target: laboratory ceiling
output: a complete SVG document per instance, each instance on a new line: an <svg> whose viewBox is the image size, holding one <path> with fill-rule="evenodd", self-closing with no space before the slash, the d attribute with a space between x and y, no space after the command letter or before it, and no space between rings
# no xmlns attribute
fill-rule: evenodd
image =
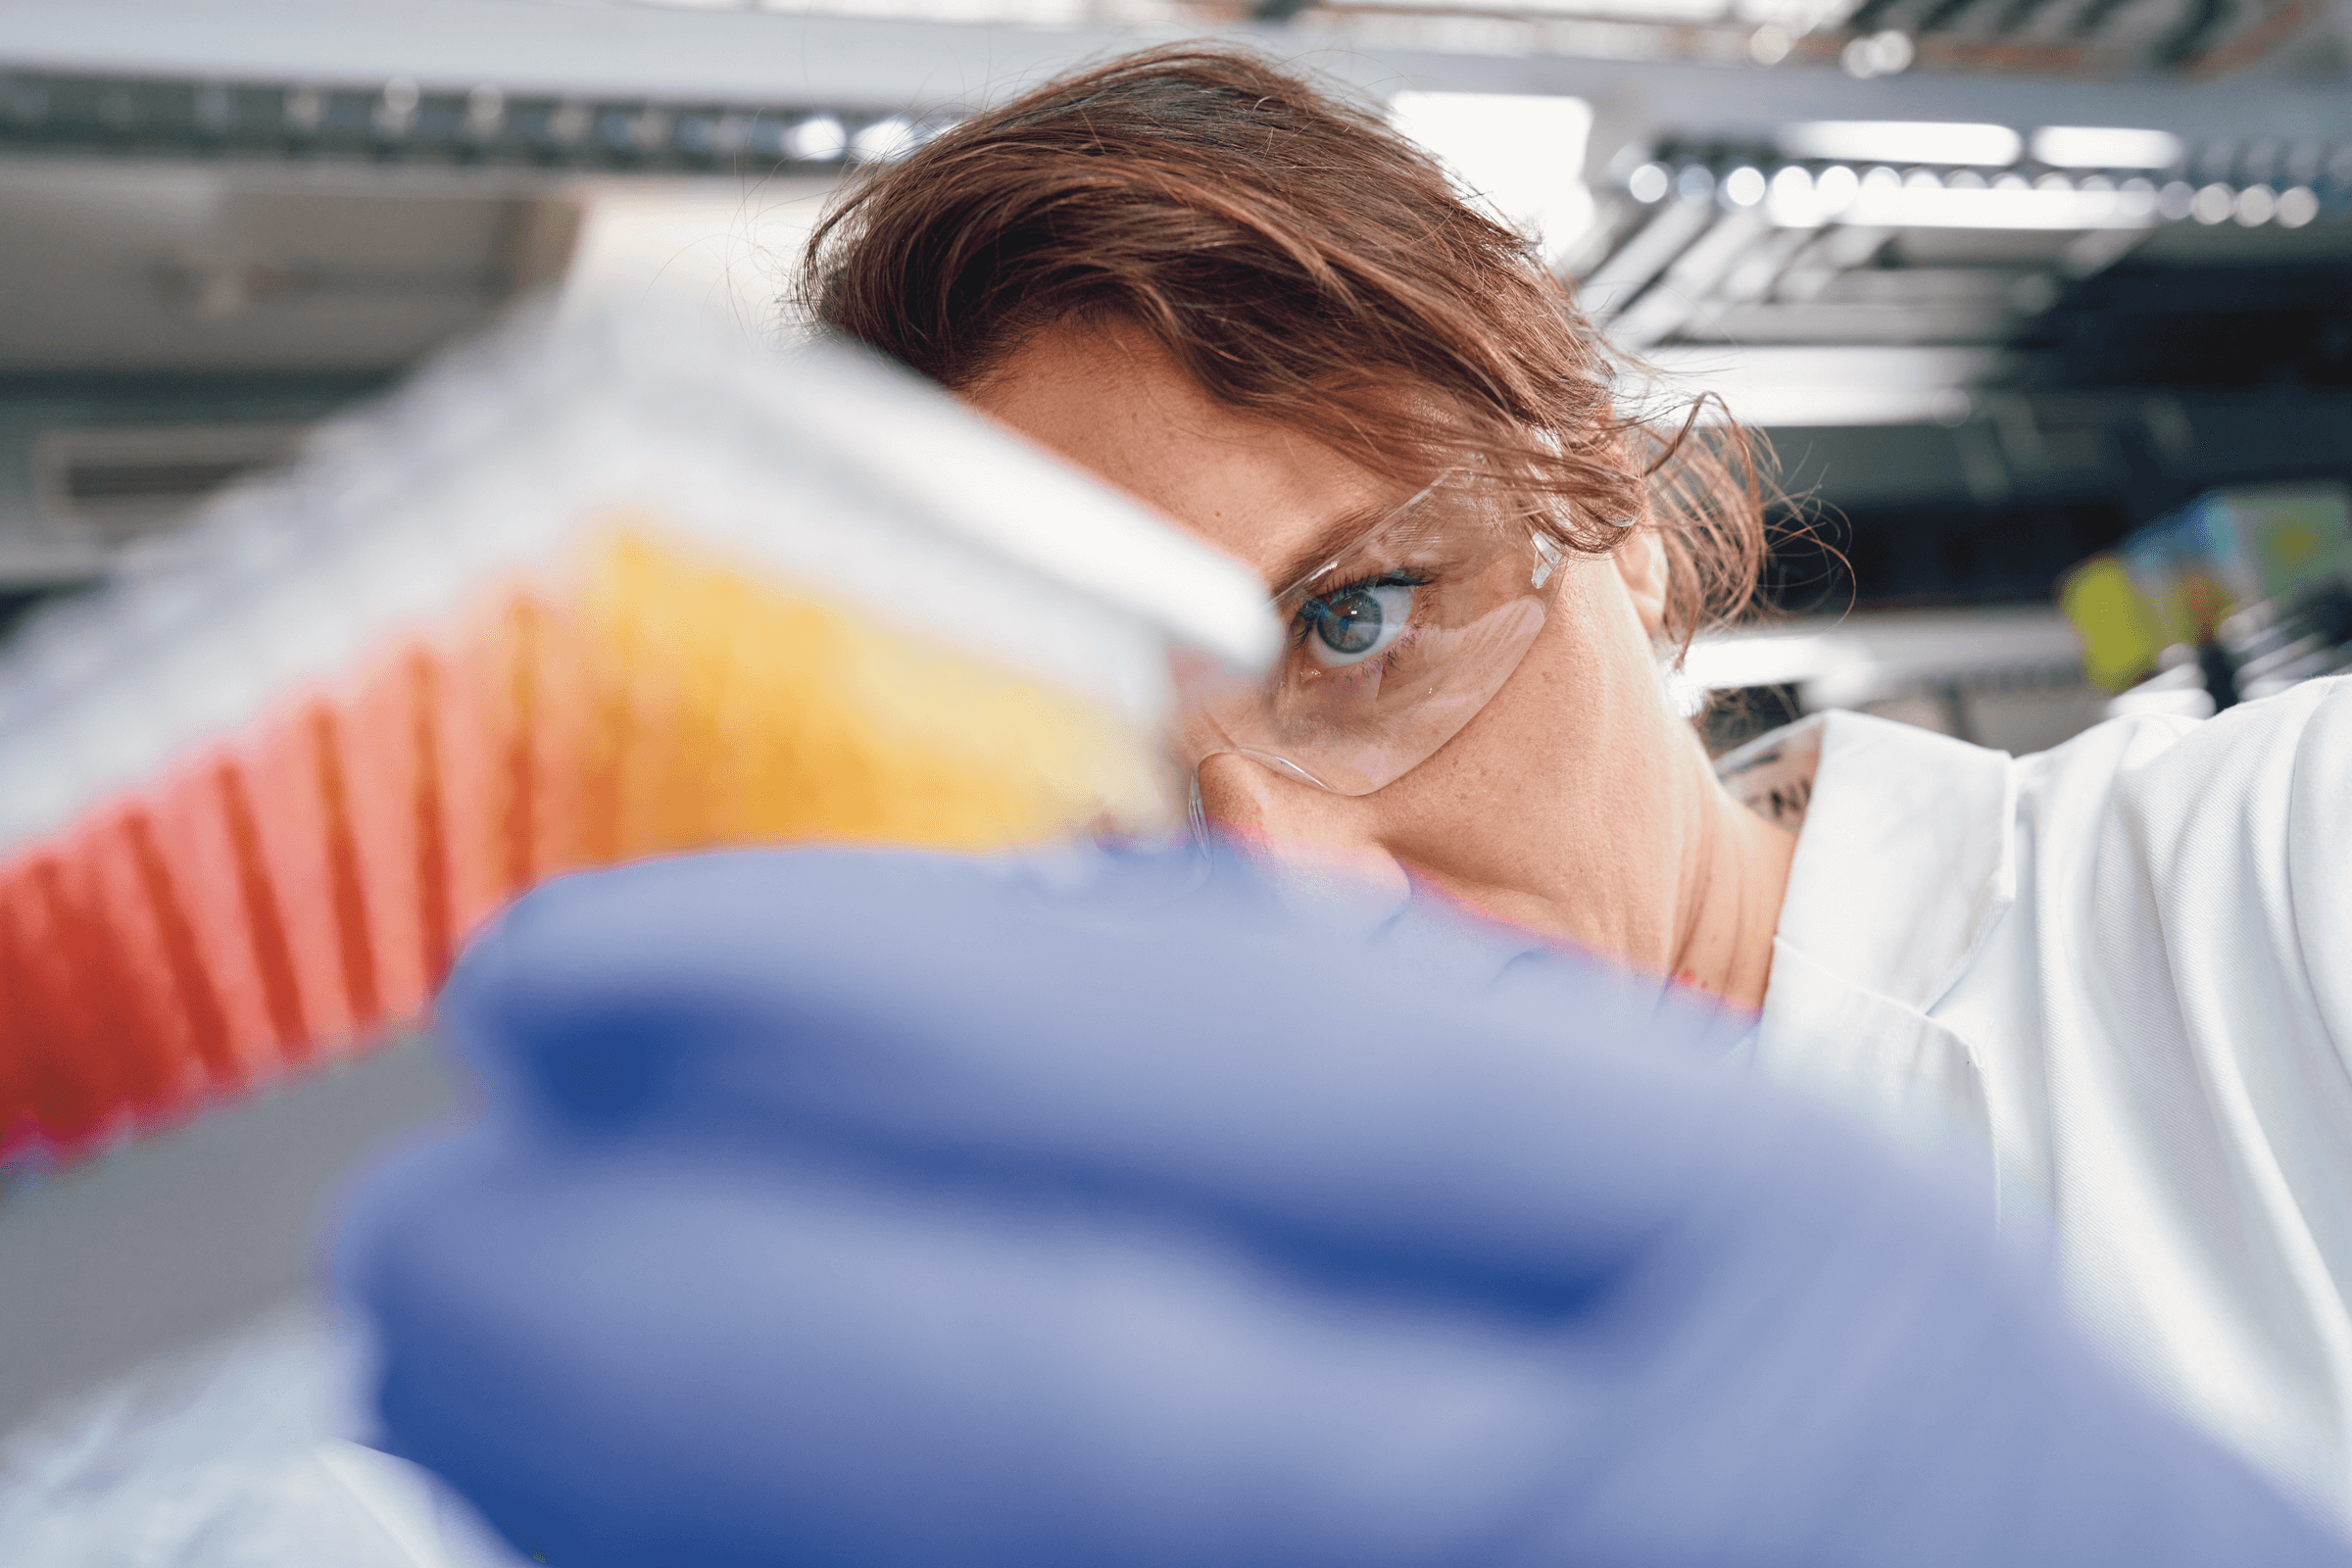
<svg viewBox="0 0 2352 1568"><path fill-rule="evenodd" d="M858 0L796 8L552 0L11 0L0 40L0 580L62 580L103 564L104 529L56 544L74 485L136 484L127 428L156 431L155 483L227 470L270 444L237 431L294 429L568 270L584 216L620 189L695 190L754 205L772 186L807 191L914 144L975 104L1114 48L1203 33L1248 39L1387 104L1413 94L1579 105L1573 132L1530 131L1519 160L1575 189L1574 225L1545 235L1546 252L1617 342L1665 373L1662 389L1713 388L1776 437L1791 482L1844 519L1846 552L1890 598L2015 596L2075 554L2210 482L2352 467L2352 120L2343 7L2293 0L1593 0L1555 6L1136 0ZM227 432L213 466L187 458L193 426Z"/></svg>

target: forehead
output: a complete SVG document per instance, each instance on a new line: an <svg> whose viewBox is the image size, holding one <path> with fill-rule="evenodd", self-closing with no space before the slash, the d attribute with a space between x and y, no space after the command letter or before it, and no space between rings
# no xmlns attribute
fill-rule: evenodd
<svg viewBox="0 0 2352 1568"><path fill-rule="evenodd" d="M1089 327L1050 329L1028 340L965 400L984 414L1151 506L1196 537L1244 562L1268 578L1343 520L1378 511L1402 499L1396 485L1274 420L1244 415L1212 401L1164 349L1140 331Z"/></svg>

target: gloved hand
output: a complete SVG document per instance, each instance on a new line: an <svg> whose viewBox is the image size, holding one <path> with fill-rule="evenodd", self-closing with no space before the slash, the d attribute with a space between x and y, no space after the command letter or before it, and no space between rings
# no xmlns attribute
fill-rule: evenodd
<svg viewBox="0 0 2352 1568"><path fill-rule="evenodd" d="M2039 1267L1993 1240L1983 1171L1912 1163L1822 1111L1704 1059L1715 1016L1572 959L1515 962L1493 984L1462 977L1477 939L1435 923L1353 936L1286 910L1239 864L1188 888L1178 858L1108 856L1032 862L811 850L710 856L560 880L518 903L462 961L440 1018L487 1084L484 1120L377 1179L341 1240L343 1284L379 1335L389 1445L454 1482L514 1544L562 1568L714 1568L753 1563L1032 1568L1702 1565L2341 1563L2343 1543L2110 1369L2071 1324Z"/></svg>

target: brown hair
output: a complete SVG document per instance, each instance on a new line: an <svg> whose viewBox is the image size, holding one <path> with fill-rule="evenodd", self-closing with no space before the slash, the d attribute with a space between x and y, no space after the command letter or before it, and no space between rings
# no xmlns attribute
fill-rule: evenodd
<svg viewBox="0 0 2352 1568"><path fill-rule="evenodd" d="M1374 470L1415 483L1474 460L1502 477L1533 518L1572 548L1602 553L1642 522L1658 527L1670 560L1668 625L1682 639L1739 612L1751 599L1766 548L1760 480L1748 436L1733 424L1696 425L1696 406L1663 429L1618 407L1621 368L1521 235L1463 203L1440 165L1374 116L1237 48L1177 46L1139 52L1053 82L960 123L851 186L810 238L800 302L818 323L871 346L952 389L972 389L1033 331L1059 320L1122 319L1155 336L1214 399L1310 434Z"/></svg>

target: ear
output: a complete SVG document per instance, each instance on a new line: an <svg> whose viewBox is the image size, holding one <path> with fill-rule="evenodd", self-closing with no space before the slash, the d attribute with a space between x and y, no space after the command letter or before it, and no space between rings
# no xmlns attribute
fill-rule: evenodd
<svg viewBox="0 0 2352 1568"><path fill-rule="evenodd" d="M1655 527L1641 526L1626 534L1611 556L1646 634L1654 640L1664 635L1669 578L1669 564L1664 542Z"/></svg>

